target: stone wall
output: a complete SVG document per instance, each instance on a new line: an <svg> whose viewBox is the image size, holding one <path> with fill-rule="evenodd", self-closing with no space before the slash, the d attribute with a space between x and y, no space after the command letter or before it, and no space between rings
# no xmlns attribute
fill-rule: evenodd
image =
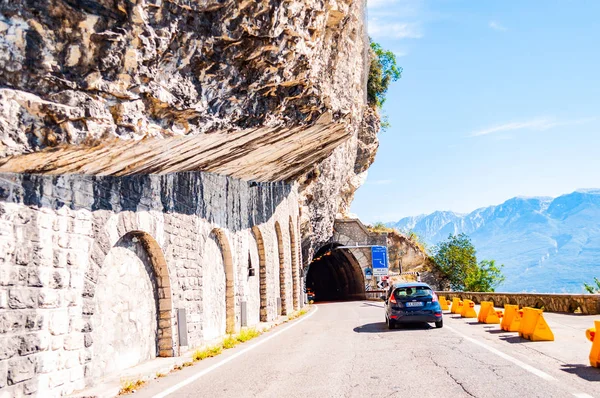
<svg viewBox="0 0 600 398"><path fill-rule="evenodd" d="M336 219L334 226L334 234L331 240L342 245L352 246L353 245L370 245L387 246L387 233L376 233L369 231L359 219L353 219L347 218L345 219ZM362 247L364 248L346 249L356 260L360 266L360 270L364 278L365 268L371 268L372 264L371 247ZM377 278L364 279L365 286L368 284L375 288L377 284Z"/></svg>
<svg viewBox="0 0 600 398"><path fill-rule="evenodd" d="M521 307L543 308L546 312L556 312L573 313L579 309L582 314L595 315L600 313L600 295L582 294L549 294L527 293L500 293L458 292L438 291L437 294L445 297L450 300L455 297L471 300L478 304L482 301L493 301L495 306L501 307L505 304L519 305Z"/></svg>
<svg viewBox="0 0 600 398"><path fill-rule="evenodd" d="M183 173L170 175L122 177L48 176L0 174L0 392L12 395L34 392L46 397L70 393L92 383L94 378L156 356L172 356L241 327L241 302L247 302L248 326L259 323L261 300L265 299L265 320L274 320L281 279L284 284L286 311L293 312L294 290L299 291L298 272L291 269L293 254L298 265L300 253L291 253L291 247L300 248L299 242L290 242L290 231L298 231L298 198L296 185L250 183L206 173ZM189 346L180 347L175 309L186 309ZM257 233L261 234L262 248L257 245ZM249 267L256 269L255 276L249 276ZM267 288L261 298L261 283Z"/></svg>

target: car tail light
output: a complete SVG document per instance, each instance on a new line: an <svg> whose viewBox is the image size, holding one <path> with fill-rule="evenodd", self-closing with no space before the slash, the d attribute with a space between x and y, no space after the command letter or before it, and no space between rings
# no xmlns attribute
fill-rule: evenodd
<svg viewBox="0 0 600 398"><path fill-rule="evenodd" d="M438 301L438 297L436 293L434 292L433 291L432 298L432 302L436 302Z"/></svg>
<svg viewBox="0 0 600 398"><path fill-rule="evenodd" d="M390 302L393 304L397 304L397 302L394 294L392 293L390 297Z"/></svg>

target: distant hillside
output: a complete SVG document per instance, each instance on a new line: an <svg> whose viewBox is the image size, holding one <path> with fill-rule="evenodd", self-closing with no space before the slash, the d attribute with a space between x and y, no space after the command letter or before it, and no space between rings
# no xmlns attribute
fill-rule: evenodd
<svg viewBox="0 0 600 398"><path fill-rule="evenodd" d="M539 292L582 292L582 282L591 282L594 276L600 277L600 189L578 191L555 198L543 197L526 198L522 197L512 198L499 205L478 209L466 215L445 211L437 211L431 214L405 218L387 225L403 231L412 230L421 236L428 245L433 245L450 235L463 232L470 236L477 250L478 259L494 259L505 265L504 272L507 280L496 290L514 292L524 291Z"/></svg>

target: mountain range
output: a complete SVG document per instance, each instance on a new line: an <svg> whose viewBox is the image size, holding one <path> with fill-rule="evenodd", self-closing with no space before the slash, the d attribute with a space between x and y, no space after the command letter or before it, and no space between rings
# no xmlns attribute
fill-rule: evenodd
<svg viewBox="0 0 600 398"><path fill-rule="evenodd" d="M600 277L600 189L586 189L556 197L515 197L501 204L478 209L468 214L460 214L449 211L437 211L431 214L403 218L397 222L392 222L385 224L405 232L412 231L419 235L430 248L452 234L465 233L470 237L477 251L477 260L492 259L504 266L503 270L506 280L495 291L518 292L583 293L583 282L592 283L594 277Z"/></svg>

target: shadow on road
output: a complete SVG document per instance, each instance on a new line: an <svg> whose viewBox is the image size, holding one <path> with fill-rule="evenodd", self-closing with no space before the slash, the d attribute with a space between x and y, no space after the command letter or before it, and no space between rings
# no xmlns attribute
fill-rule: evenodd
<svg viewBox="0 0 600 398"><path fill-rule="evenodd" d="M492 334L501 334L516 333L514 332L510 332L500 329L490 329L485 331Z"/></svg>
<svg viewBox="0 0 600 398"><path fill-rule="evenodd" d="M376 323L371 323L360 326L354 328L353 331L357 333L380 333L393 332L407 330L425 330L432 329L432 326L427 323L420 323L400 324L396 325L396 329L389 329L385 322L378 322Z"/></svg>
<svg viewBox="0 0 600 398"><path fill-rule="evenodd" d="M589 366L578 364L564 364L562 369L562 371L576 375L579 377L588 381L596 382L600 382L600 369Z"/></svg>
<svg viewBox="0 0 600 398"><path fill-rule="evenodd" d="M514 336L508 337L500 336L500 339L509 343L513 344L532 343L532 341L521 337L519 336Z"/></svg>

